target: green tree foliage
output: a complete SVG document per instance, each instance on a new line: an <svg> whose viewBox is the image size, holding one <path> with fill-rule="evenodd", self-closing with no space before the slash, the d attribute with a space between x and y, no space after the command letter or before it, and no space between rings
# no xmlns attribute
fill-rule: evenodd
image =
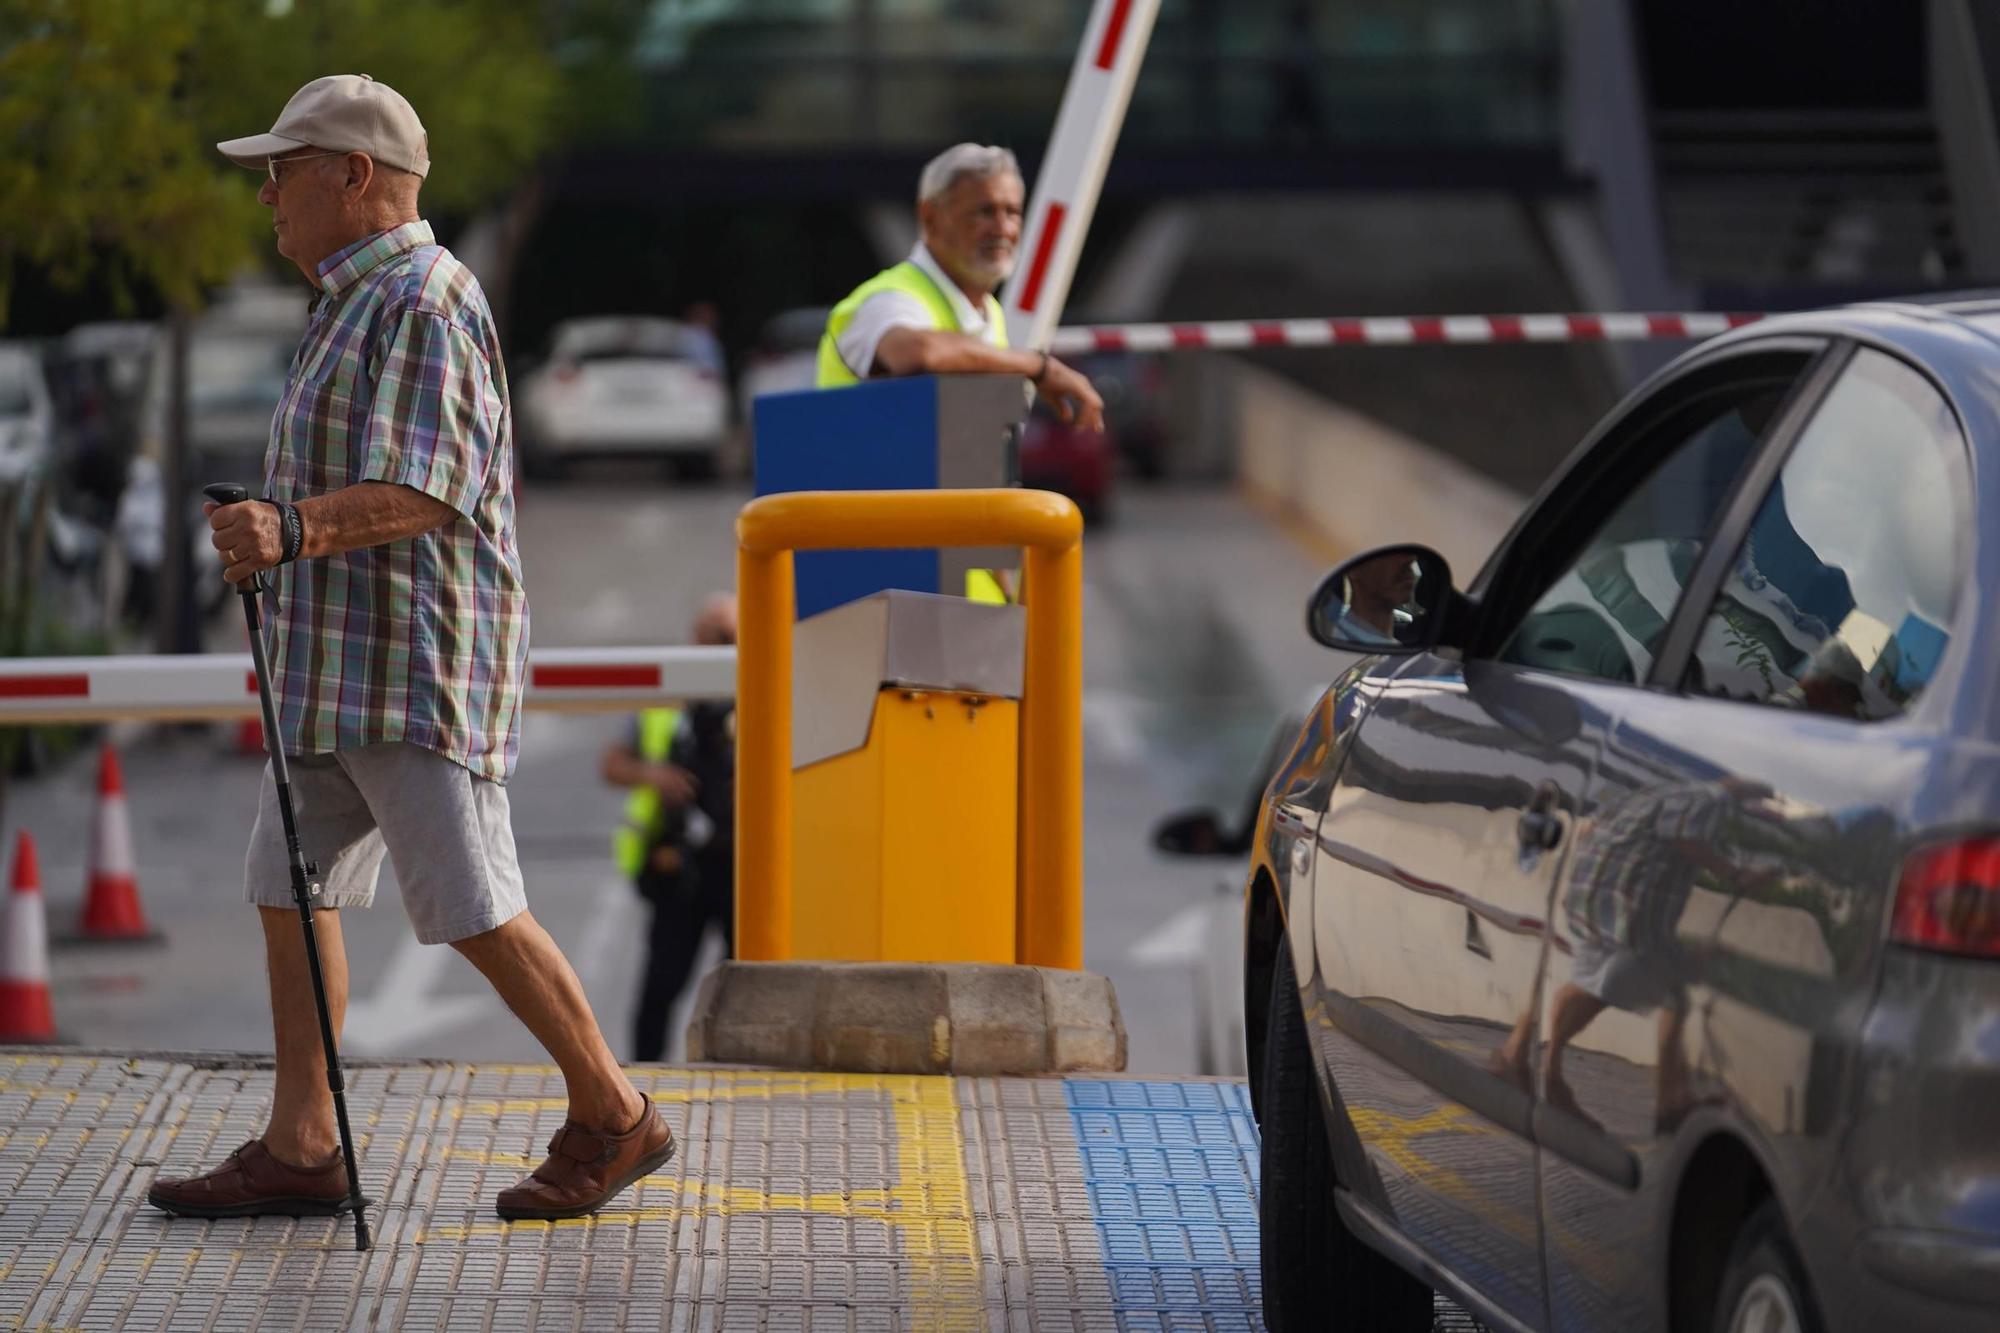
<svg viewBox="0 0 2000 1333"><path fill-rule="evenodd" d="M9 279L18 264L39 267L66 285L98 278L116 294L150 288L172 304L193 308L208 288L270 250L267 215L255 201L258 178L220 158L215 141L266 131L291 93L314 76L365 71L404 92L425 120L434 162L423 196L427 212L467 212L507 192L573 117L574 108L598 104L568 84L553 52L551 18L510 0L0 0L0 324L4 324ZM593 15L617 17L620 5L600 0L580 7Z"/></svg>
<svg viewBox="0 0 2000 1333"><path fill-rule="evenodd" d="M0 283L8 283L15 262L42 266L62 285L80 282L97 271L120 294L142 284L190 305L202 286L224 277L244 257L256 222L253 190L224 177L202 153L189 114L181 74L201 27L201 4L157 0L0 0L0 33L7 34L0 56L0 261Z"/></svg>

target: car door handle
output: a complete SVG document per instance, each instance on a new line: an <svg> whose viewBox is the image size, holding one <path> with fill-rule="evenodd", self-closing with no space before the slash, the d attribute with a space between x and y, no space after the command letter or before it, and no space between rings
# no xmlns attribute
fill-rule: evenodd
<svg viewBox="0 0 2000 1333"><path fill-rule="evenodd" d="M1517 826L1517 833L1520 844L1524 849L1536 851L1549 851L1558 846L1562 837L1562 823L1556 814L1543 810L1529 810L1520 816Z"/></svg>

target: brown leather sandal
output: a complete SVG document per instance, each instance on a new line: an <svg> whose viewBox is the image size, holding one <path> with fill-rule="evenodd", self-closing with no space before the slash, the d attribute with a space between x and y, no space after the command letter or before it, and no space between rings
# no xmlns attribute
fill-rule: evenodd
<svg viewBox="0 0 2000 1333"><path fill-rule="evenodd" d="M176 1216L215 1218L272 1215L301 1216L330 1216L349 1212L351 1205L345 1168L338 1152L325 1165L298 1168L276 1158L259 1138L237 1148L215 1169L190 1177L157 1179L147 1193L148 1203Z"/></svg>
<svg viewBox="0 0 2000 1333"><path fill-rule="evenodd" d="M549 1156L525 1181L500 1193L495 1204L499 1217L510 1220L556 1220L583 1216L596 1212L620 1192L664 1165L674 1154L678 1145L650 1098L634 1127L615 1135L589 1129L573 1121L566 1122L549 1141Z"/></svg>

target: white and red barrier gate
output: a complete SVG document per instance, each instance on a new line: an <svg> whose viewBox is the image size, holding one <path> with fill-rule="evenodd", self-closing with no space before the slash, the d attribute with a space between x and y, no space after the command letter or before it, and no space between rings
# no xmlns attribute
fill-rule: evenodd
<svg viewBox="0 0 2000 1333"><path fill-rule="evenodd" d="M107 721L132 718L158 721L247 719L259 715L258 689L249 653L232 654L160 655L13 659L0 662L0 725ZM532 709L580 712L621 712L683 700L733 697L736 690L735 650L730 647L542 648L531 655L524 706Z"/></svg>
<svg viewBox="0 0 2000 1333"><path fill-rule="evenodd" d="M1271 347L1470 345L1705 339L1760 320L1763 315L1747 313L1680 312L1672 313L1533 314L1387 317L1334 317L1278 320L1157 323L1065 327L1055 331L1050 350L1059 355L1077 355L1097 351L1155 352L1182 349L1236 350Z"/></svg>

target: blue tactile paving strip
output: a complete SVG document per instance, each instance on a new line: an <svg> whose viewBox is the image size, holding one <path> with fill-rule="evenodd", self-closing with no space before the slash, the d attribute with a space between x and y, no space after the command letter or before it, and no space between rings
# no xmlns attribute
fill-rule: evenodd
<svg viewBox="0 0 2000 1333"><path fill-rule="evenodd" d="M1245 1090L1241 1084L1072 1079L1064 1085L1121 1330L1261 1330L1256 1195L1258 1141Z"/></svg>

